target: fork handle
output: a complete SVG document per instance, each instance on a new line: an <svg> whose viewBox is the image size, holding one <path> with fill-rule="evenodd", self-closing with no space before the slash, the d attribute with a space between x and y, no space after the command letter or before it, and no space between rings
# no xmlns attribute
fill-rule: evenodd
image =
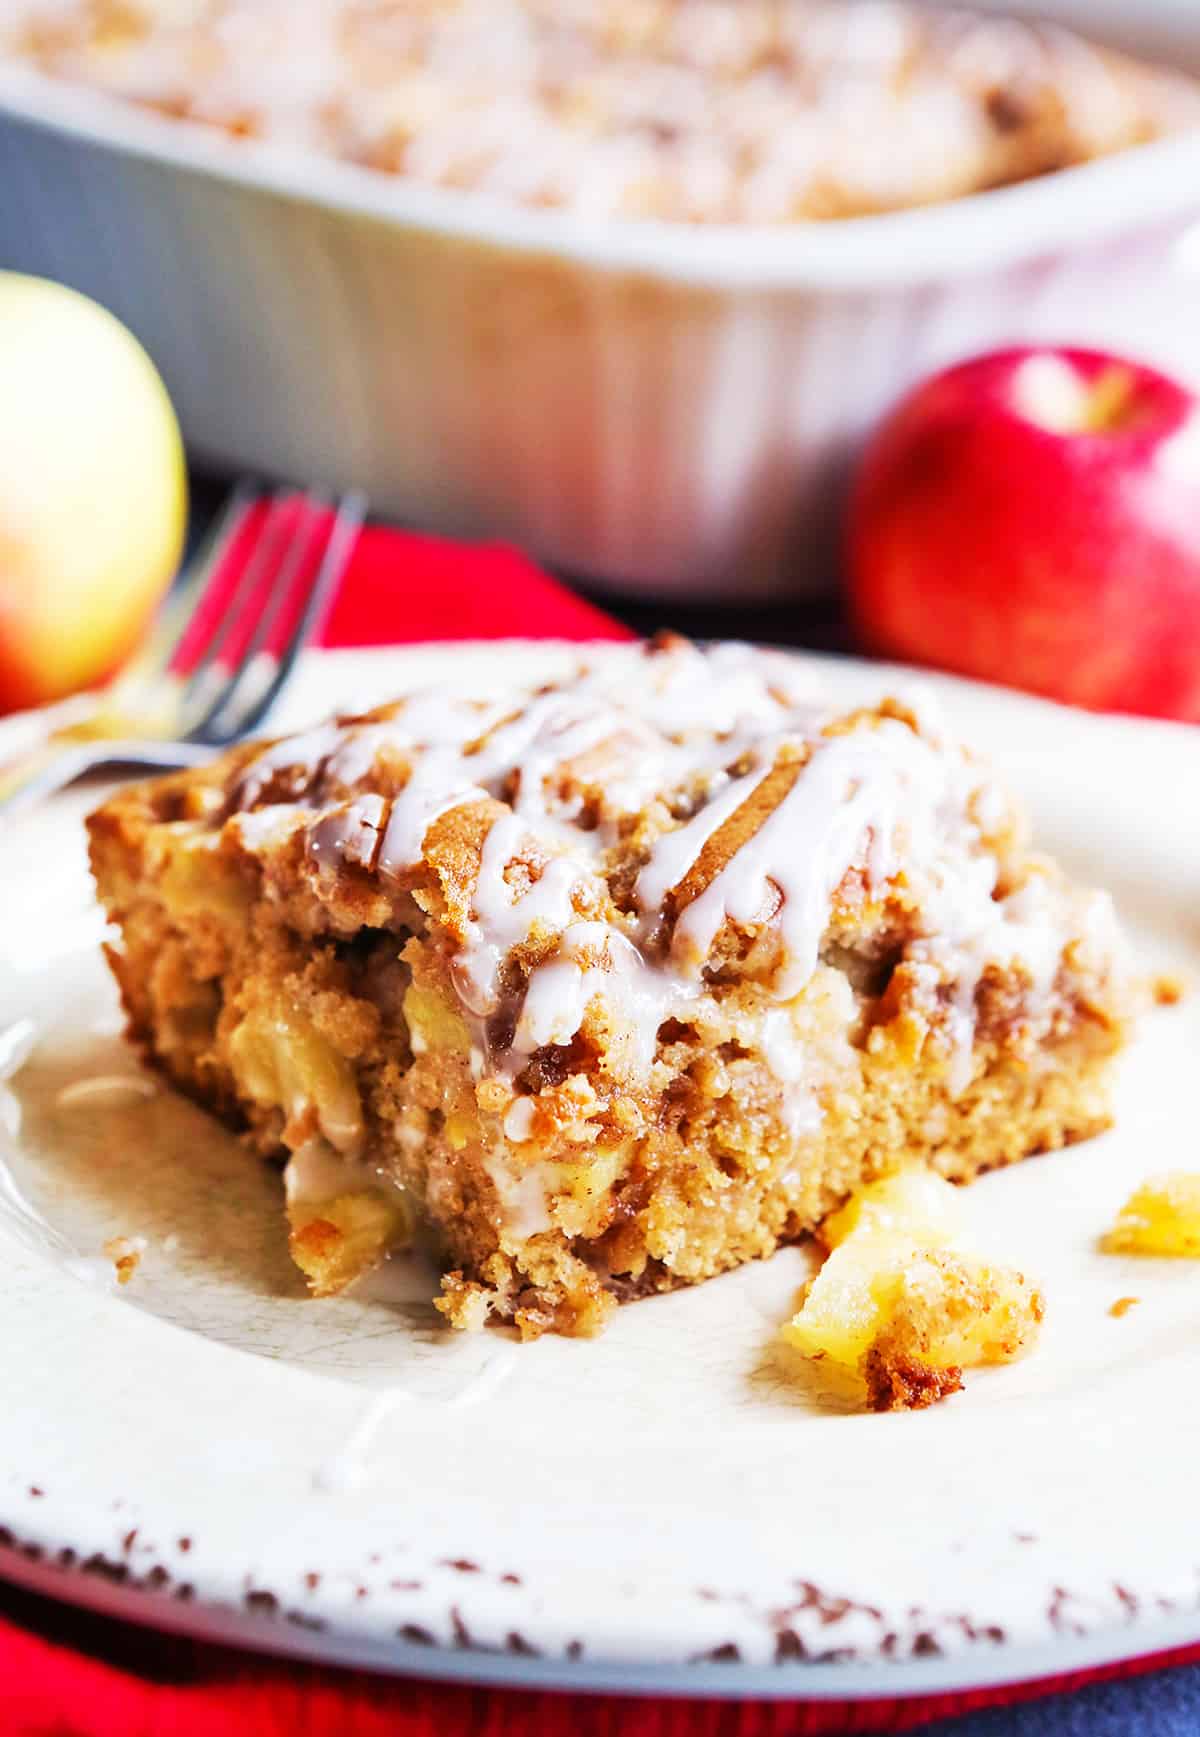
<svg viewBox="0 0 1200 1737"><path fill-rule="evenodd" d="M26 753L0 765L0 814L17 812L62 789L84 773L108 765L162 770L200 764L213 757L213 749L175 741L156 743L104 739L85 741L52 738Z"/></svg>

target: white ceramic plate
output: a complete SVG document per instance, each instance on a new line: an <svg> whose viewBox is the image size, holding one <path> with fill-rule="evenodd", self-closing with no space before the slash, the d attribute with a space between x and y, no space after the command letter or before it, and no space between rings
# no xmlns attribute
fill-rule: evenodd
<svg viewBox="0 0 1200 1737"><path fill-rule="evenodd" d="M1098 1141L981 1181L964 1198L980 1241L1042 1278L1049 1301L1044 1342L1026 1363L975 1376L964 1393L926 1414L858 1417L821 1410L772 1359L771 1339L808 1267L799 1249L702 1287L625 1308L598 1342L451 1336L437 1329L430 1273L404 1265L384 1296L314 1303L304 1297L283 1249L278 1181L203 1114L145 1079L122 1046L83 862L80 820L97 792L75 792L0 833L0 1029L31 1032L33 1049L0 1098L0 1570L69 1599L226 1640L396 1670L497 1680L753 1695L889 1695L1035 1675L1200 1638L1200 1549L1194 1492L1200 1405L1200 1268L1102 1256L1096 1240L1135 1181L1153 1169L1200 1166L1194 1110L1200 1004L1153 1013L1124 1070L1118 1129ZM1043 842L1079 873L1111 886L1148 968L1200 969L1200 737L1185 728L1082 716L992 690L939 681L960 729L988 750L1032 805ZM548 672L574 652L517 644L314 656L288 699L289 723L431 681L486 682L498 667ZM147 1239L138 1273L117 1295L100 1283L102 1244L118 1234ZM849 697L880 688L879 670L826 661L829 680ZM1108 1310L1124 1294L1141 1302L1118 1320Z"/></svg>

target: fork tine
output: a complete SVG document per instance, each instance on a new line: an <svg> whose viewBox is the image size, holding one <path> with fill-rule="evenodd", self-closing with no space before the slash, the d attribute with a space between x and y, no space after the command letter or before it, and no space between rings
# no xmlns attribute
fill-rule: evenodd
<svg viewBox="0 0 1200 1737"><path fill-rule="evenodd" d="M182 580L166 598L144 643L125 666L112 691L114 700L168 673L175 657L212 584L219 578L227 557L251 507L254 489L243 479L231 490L217 517L190 562Z"/></svg>
<svg viewBox="0 0 1200 1737"><path fill-rule="evenodd" d="M220 695L228 688L230 672L220 673L221 653L235 627L242 625L247 610L259 603L272 584L279 550L287 546L290 515L295 496L292 490L278 489L269 497L264 513L255 530L253 542L220 617L186 674L182 705L186 732L194 728L196 717L205 718L217 708Z"/></svg>
<svg viewBox="0 0 1200 1737"><path fill-rule="evenodd" d="M251 583L242 588L235 602L241 616L240 633L233 647L222 653L220 649L198 669L186 696L184 727L189 739L226 740L231 733L222 724L244 676L296 588L297 580L310 561L317 558L325 538L324 516L328 510L328 502L311 490L302 495L292 492L274 502L274 523L265 525L246 566L253 569Z"/></svg>
<svg viewBox="0 0 1200 1737"><path fill-rule="evenodd" d="M339 498L331 519L322 496L277 493L268 507L242 571L232 576L232 597L217 589L229 551L261 497L241 482L227 499L216 522L159 614L149 637L98 708L52 734L33 752L37 765L21 765L15 778L0 779L0 808L60 789L80 772L113 760L155 766L198 764L215 748L250 730L265 716L289 677L304 646L317 634L348 564L366 509L366 499L357 492ZM190 731L182 722L181 696L197 677L224 668L219 692ZM263 553L263 533L275 522L269 548L280 541L285 506L301 507L299 534L283 540L278 562ZM234 657L221 658L222 647L239 615L238 601L253 604L245 639ZM202 644L197 664L185 657L192 636ZM246 583L246 567L253 568L253 583ZM209 621L220 607L215 632Z"/></svg>
<svg viewBox="0 0 1200 1737"><path fill-rule="evenodd" d="M220 726L220 739L225 740L248 733L264 719L292 671L303 648L318 635L350 561L366 511L366 497L356 490L339 498L321 560L308 582L302 606L282 648L277 652L270 650L264 633L260 648L241 673L256 672L257 679L246 684L251 690L239 708L232 708L236 694L231 692L221 710L222 715L215 720ZM274 620L281 620L285 601L281 593Z"/></svg>
<svg viewBox="0 0 1200 1737"><path fill-rule="evenodd" d="M287 632L299 606L304 603L320 569L322 553L327 544L336 514L331 518L332 504L324 494L310 490L301 497L301 512L293 527L291 539L250 636L241 648L219 704L213 708L200 726L208 733L222 739L240 732L234 720L254 707L273 674L277 659L276 644L281 631Z"/></svg>

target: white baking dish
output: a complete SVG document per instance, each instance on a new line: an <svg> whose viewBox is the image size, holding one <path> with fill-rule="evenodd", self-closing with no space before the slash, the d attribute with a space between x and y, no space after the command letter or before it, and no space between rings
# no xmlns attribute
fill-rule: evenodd
<svg viewBox="0 0 1200 1737"><path fill-rule="evenodd" d="M1116 345L1200 380L1200 134L1172 139L1012 188L898 215L768 231L607 222L516 209L467 195L429 191L350 165L242 144L5 66L0 69L0 263L64 280L101 299L137 331L163 370L194 451L225 466L367 489L374 505L432 527L512 537L565 571L647 592L734 599L811 590L829 582L831 535L848 460L863 429L910 381L947 360L1001 342L1033 338Z"/></svg>

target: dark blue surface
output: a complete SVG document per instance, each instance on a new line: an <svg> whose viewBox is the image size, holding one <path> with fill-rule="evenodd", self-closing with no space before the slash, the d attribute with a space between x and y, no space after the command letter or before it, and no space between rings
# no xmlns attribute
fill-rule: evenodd
<svg viewBox="0 0 1200 1737"><path fill-rule="evenodd" d="M1200 1732L1200 1666L1182 1666L1143 1676L1093 1686L1012 1707L992 1709L918 1728L934 1737L1057 1737L1125 1737L1146 1732L1147 1737L1196 1737Z"/></svg>

